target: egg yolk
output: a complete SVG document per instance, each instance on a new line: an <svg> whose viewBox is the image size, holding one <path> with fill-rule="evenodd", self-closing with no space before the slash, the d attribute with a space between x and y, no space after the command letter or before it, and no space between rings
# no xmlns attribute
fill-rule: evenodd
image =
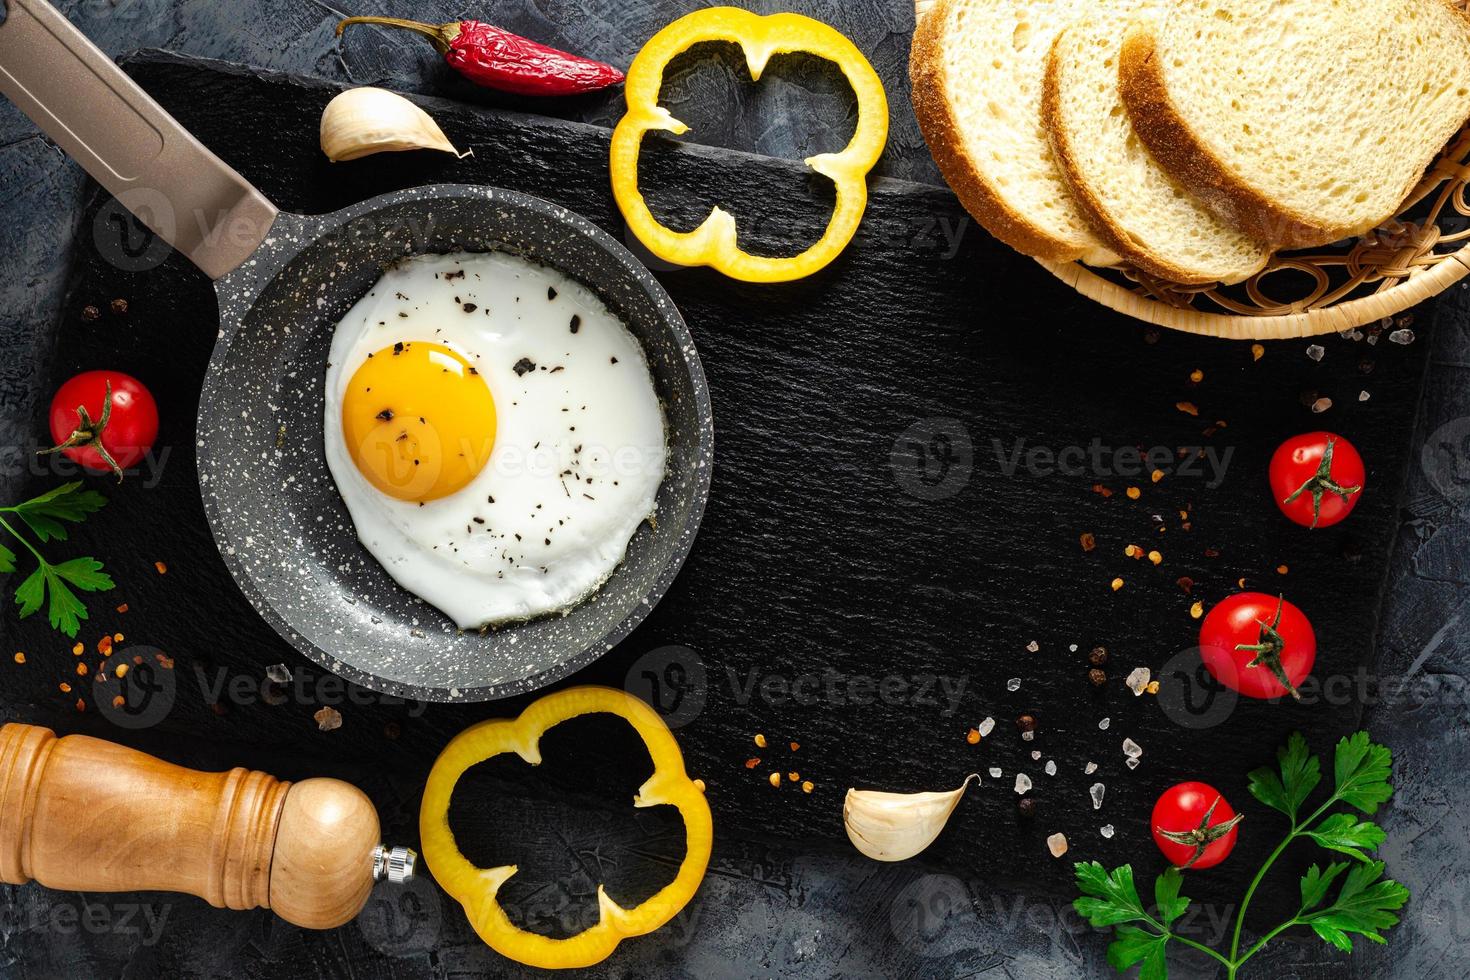
<svg viewBox="0 0 1470 980"><path fill-rule="evenodd" d="M470 483L489 461L496 434L496 410L489 386L467 359L443 345L420 342L402 342L370 354L350 379L343 402L342 419L346 445L359 471L378 491L400 500L424 502L452 495Z"/></svg>

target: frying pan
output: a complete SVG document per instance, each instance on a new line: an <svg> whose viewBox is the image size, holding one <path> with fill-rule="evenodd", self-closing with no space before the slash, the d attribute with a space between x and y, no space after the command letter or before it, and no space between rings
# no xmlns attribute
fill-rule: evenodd
<svg viewBox="0 0 1470 980"><path fill-rule="evenodd" d="M586 220L546 201L496 188L443 184L390 193L322 217L284 213L184 130L45 0L0 0L0 90L139 219L214 280L220 311L220 330L203 385L197 429L197 461L204 504L217 546L241 590L276 631L306 656L356 684L397 696L431 701L484 700L535 690L592 662L637 626L667 589L693 543L708 494L713 446L711 409L699 356L680 314L656 280L620 245ZM325 362L334 325L380 276L384 266L411 254L458 251L510 251L551 266L591 287L625 321L644 349L665 414L669 449L667 474L657 499L657 528L645 523L631 542L625 560L596 594L567 613L483 633L462 633L440 612L400 588L361 546L324 462L323 427Z"/></svg>

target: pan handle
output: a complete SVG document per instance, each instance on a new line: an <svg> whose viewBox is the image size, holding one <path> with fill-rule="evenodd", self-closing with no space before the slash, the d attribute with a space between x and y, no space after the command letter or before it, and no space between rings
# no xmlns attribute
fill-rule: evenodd
<svg viewBox="0 0 1470 980"><path fill-rule="evenodd" d="M146 225L215 280L240 266L266 237L279 211L240 175L196 140L46 0L0 0L0 92L11 99L30 119Z"/></svg>

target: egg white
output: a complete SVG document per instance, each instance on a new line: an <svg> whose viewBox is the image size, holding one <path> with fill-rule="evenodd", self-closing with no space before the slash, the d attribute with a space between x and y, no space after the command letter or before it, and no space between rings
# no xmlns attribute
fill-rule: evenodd
<svg viewBox="0 0 1470 980"><path fill-rule="evenodd" d="M653 514L668 455L664 421L643 350L625 325L590 290L554 270L507 253L420 255L395 264L339 323L332 342L326 379L325 444L327 463L362 543L401 586L438 608L464 629L565 611L600 587L620 563L638 526ZM388 497L367 482L347 451L342 426L342 402L351 377L368 355L400 341L439 343L463 355L490 387L497 413L497 433L490 461L465 488L446 497L421 504Z"/></svg>

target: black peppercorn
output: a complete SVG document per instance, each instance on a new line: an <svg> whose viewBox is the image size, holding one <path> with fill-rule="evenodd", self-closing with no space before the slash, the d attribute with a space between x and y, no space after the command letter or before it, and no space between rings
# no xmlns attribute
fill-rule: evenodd
<svg viewBox="0 0 1470 980"><path fill-rule="evenodd" d="M1089 663L1095 667L1100 667L1106 664L1108 660L1108 654L1105 648L1101 646L1096 646L1090 653L1088 657Z"/></svg>
<svg viewBox="0 0 1470 980"><path fill-rule="evenodd" d="M124 315L128 312L129 306L127 300L120 298L113 300L110 305L111 312L116 315Z"/></svg>
<svg viewBox="0 0 1470 980"><path fill-rule="evenodd" d="M1035 801L1030 796L1020 798L1018 805L1018 811L1021 817L1026 818L1034 817L1037 808Z"/></svg>
<svg viewBox="0 0 1470 980"><path fill-rule="evenodd" d="M100 319L101 315L101 311L94 305L88 305L83 308L81 315L83 320L90 322Z"/></svg>
<svg viewBox="0 0 1470 980"><path fill-rule="evenodd" d="M1023 733L1030 732L1034 732L1036 728L1036 721L1032 715L1028 714L1024 714L1017 718L1016 723L1017 728Z"/></svg>
<svg viewBox="0 0 1470 980"><path fill-rule="evenodd" d="M1101 669L1094 668L1088 671L1088 678L1094 686L1101 687L1105 685L1107 681L1107 674Z"/></svg>

